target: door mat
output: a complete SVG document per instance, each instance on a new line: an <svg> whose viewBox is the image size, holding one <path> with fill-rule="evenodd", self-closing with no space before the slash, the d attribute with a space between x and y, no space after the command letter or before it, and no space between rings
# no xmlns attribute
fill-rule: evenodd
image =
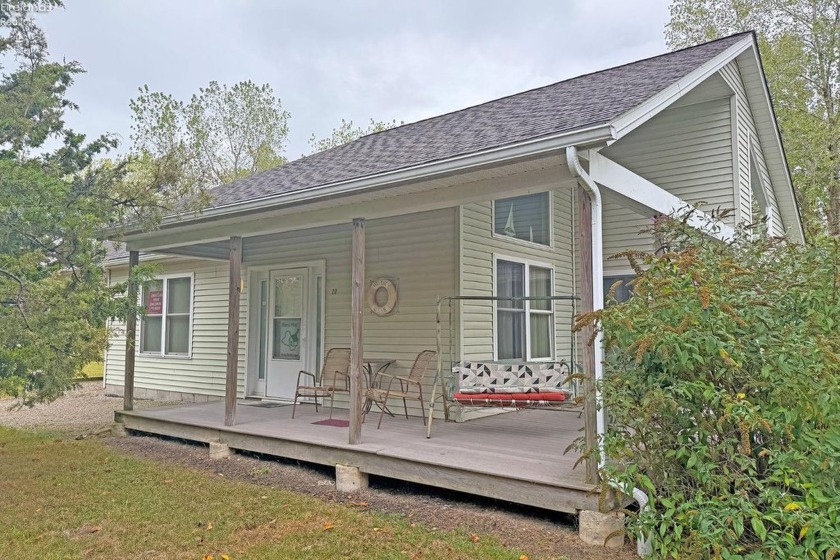
<svg viewBox="0 0 840 560"><path fill-rule="evenodd" d="M337 419L328 419L319 421L312 422L313 425L317 425L337 427L349 427L349 420Z"/></svg>
<svg viewBox="0 0 840 560"><path fill-rule="evenodd" d="M244 406L249 406L265 408L273 408L277 407L288 406L293 403L280 402L274 401L252 401L246 402L239 403Z"/></svg>

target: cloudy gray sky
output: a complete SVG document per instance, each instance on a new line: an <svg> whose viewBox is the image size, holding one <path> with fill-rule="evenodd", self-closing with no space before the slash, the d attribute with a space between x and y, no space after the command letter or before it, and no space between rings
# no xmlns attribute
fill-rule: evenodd
<svg viewBox="0 0 840 560"><path fill-rule="evenodd" d="M424 0L409 2L397 0L314 1L220 0L65 0L66 7L38 17L47 32L53 57L80 61L88 73L78 78L69 95L82 109L67 119L73 128L92 135L106 131L120 134L127 143L130 132L129 101L143 84L185 99L212 80L230 84L246 79L271 85L291 115L288 156L293 159L308 151L309 135L325 136L345 118L364 125L370 118L410 122L574 76L666 52L662 31L668 18L668 0Z"/></svg>

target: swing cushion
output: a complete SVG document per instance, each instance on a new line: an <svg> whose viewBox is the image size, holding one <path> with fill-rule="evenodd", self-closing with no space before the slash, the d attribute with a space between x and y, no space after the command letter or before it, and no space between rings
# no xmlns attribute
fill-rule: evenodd
<svg viewBox="0 0 840 560"><path fill-rule="evenodd" d="M537 362L513 364L509 363L467 362L458 365L452 369L458 380L458 394L477 394L531 395L532 400L565 400L566 392L562 387L569 382L570 368L564 360L556 362ZM542 399L549 394L562 395L549 399ZM539 397L535 397L535 393L539 393Z"/></svg>
<svg viewBox="0 0 840 560"><path fill-rule="evenodd" d="M532 406L566 401L568 397L566 392L562 391L558 392L522 393L466 393L460 392L453 395L454 400L464 403L471 404L490 404L498 406L523 406L528 405Z"/></svg>

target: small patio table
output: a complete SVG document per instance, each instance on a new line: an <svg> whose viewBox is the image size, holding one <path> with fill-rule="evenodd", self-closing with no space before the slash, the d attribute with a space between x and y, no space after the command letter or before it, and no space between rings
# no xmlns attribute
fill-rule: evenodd
<svg viewBox="0 0 840 560"><path fill-rule="evenodd" d="M385 403L381 403L369 397L369 391L378 387L378 377L387 370L389 366L396 362L396 359L385 357L364 357L363 359L367 382L367 387L365 391L365 400L363 408L365 415L369 412L374 402L378 407L385 406L385 412L393 417L393 413L388 409Z"/></svg>

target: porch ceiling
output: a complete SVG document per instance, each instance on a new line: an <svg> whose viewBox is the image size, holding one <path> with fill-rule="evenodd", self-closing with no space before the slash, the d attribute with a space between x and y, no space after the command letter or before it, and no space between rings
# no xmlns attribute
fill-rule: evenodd
<svg viewBox="0 0 840 560"><path fill-rule="evenodd" d="M563 157L556 155L550 155L427 180L395 185L386 188L290 206L219 219L199 224L165 226L158 230L135 235L127 239L127 249L212 259L227 259L227 244L230 236L242 236L246 241L250 237L338 224L350 223L354 218L377 219L451 207L506 196L553 190L564 184L575 184Z"/></svg>

